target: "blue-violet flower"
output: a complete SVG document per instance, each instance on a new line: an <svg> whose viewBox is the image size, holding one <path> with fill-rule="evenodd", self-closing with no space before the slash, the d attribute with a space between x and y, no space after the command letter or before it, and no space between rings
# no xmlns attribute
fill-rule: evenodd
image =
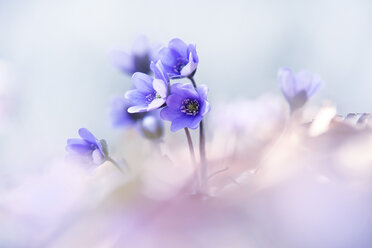
<svg viewBox="0 0 372 248"><path fill-rule="evenodd" d="M107 145L105 140L98 140L90 131L85 128L80 128L78 132L81 138L76 138L68 139L67 142L66 150L70 153L77 155L83 158L88 162L92 162L97 165L99 165L106 161L108 157L108 152Z"/></svg>
<svg viewBox="0 0 372 248"><path fill-rule="evenodd" d="M159 60L156 64L152 62L150 66L153 71L155 75L155 79L150 76L143 73L137 72L132 76L132 78L135 89L128 91L125 96L134 106L128 108L128 112L131 113L145 112L153 110L158 108L165 104L166 98L168 96L168 92L169 78L163 72L163 66Z"/></svg>
<svg viewBox="0 0 372 248"><path fill-rule="evenodd" d="M170 78L176 78L189 77L193 75L197 67L199 61L195 45L191 44L187 45L186 43L176 37L169 42L168 47L162 48L159 52L159 59L162 63L166 72Z"/></svg>
<svg viewBox="0 0 372 248"><path fill-rule="evenodd" d="M150 47L147 37L143 36L138 36L133 45L131 53L129 53L119 50L113 50L111 53L111 58L114 65L122 71L130 75L136 72L141 72L146 74L150 74L150 61L156 60L155 53L155 48Z"/></svg>
<svg viewBox="0 0 372 248"><path fill-rule="evenodd" d="M161 110L160 115L162 119L166 120L171 121L171 131L176 131L183 128L187 127L191 129L196 129L203 118L210 110L210 106L207 100L208 88L204 85L199 85L196 90L191 84L174 83L171 87L171 93L168 97L166 103L166 107Z"/></svg>
<svg viewBox="0 0 372 248"><path fill-rule="evenodd" d="M287 68L280 68L278 74L278 78L281 89L282 92L288 102L290 106L291 112L295 111L297 109L301 108L307 101L320 87L323 83L319 75L313 74L309 72L305 71L301 71L294 75L291 69Z"/></svg>

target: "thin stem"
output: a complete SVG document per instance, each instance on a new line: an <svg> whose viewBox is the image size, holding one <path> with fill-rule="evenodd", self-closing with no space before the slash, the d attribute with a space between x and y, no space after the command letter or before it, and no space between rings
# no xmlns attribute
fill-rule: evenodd
<svg viewBox="0 0 372 248"><path fill-rule="evenodd" d="M197 169L197 164L195 156L194 148L190 133L188 127L184 128L188 143L189 149L190 154L191 158L194 168L194 189L196 192L199 186L199 181Z"/></svg>
<svg viewBox="0 0 372 248"><path fill-rule="evenodd" d="M200 135L199 142L200 157L201 169L201 185L203 193L207 193L207 189L208 187L207 183L208 183L207 169L207 165L205 147L205 135L203 121L201 121L199 127L199 137Z"/></svg>
<svg viewBox="0 0 372 248"><path fill-rule="evenodd" d="M207 193L208 185L208 177L206 156L205 147L205 133L204 128L203 121L201 121L199 127L199 145L200 161L201 165L200 167L201 185L201 189L202 193ZM192 74L192 76L188 77L192 83L195 89L197 89L196 83L194 79Z"/></svg>
<svg viewBox="0 0 372 248"><path fill-rule="evenodd" d="M197 88L196 83L193 77L189 77L189 78L193 85L195 89Z"/></svg>
<svg viewBox="0 0 372 248"><path fill-rule="evenodd" d="M115 165L120 172L124 174L125 174L124 170L123 170L119 164L120 163L118 163L110 157L109 158L108 156L107 161L109 161L114 165Z"/></svg>
<svg viewBox="0 0 372 248"><path fill-rule="evenodd" d="M188 143L190 154L192 161L192 162L196 167L196 160L195 155L194 148L190 133L188 128L186 128L188 127L184 128Z"/></svg>

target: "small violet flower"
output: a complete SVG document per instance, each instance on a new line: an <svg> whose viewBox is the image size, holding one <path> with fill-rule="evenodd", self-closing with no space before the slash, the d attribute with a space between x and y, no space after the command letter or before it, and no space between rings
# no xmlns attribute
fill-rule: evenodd
<svg viewBox="0 0 372 248"><path fill-rule="evenodd" d="M204 85L198 86L196 90L191 84L187 83L187 84L176 83L171 86L171 93L168 97L166 102L167 106L161 110L160 115L162 119L166 120L171 121L171 131L176 131L183 128L187 127L191 129L196 129L203 118L210 110L210 106L207 100L208 88Z"/></svg>
<svg viewBox="0 0 372 248"><path fill-rule="evenodd" d="M112 99L112 101L110 111L111 122L112 122L113 127L124 127L122 128L130 127L134 126L137 122L137 121L141 120L145 117L145 113L128 113L128 108L129 108L134 105L132 104L129 101L123 97L116 97Z"/></svg>
<svg viewBox="0 0 372 248"><path fill-rule="evenodd" d="M171 78L176 78L191 77L194 73L196 71L199 60L197 54L195 45L191 44L188 45L180 39L176 38L169 41L168 47L162 48L159 52L159 59L162 63L164 67L165 71L169 76Z"/></svg>
<svg viewBox="0 0 372 248"><path fill-rule="evenodd" d="M68 139L66 149L68 152L78 156L84 159L88 162L92 162L97 165L100 165L108 159L108 152L107 145L105 140L99 140L89 131L85 128L80 128L78 132L81 138L76 138Z"/></svg>
<svg viewBox="0 0 372 248"><path fill-rule="evenodd" d="M114 65L122 71L130 75L136 72L141 72L146 74L150 74L150 62L156 59L154 51L158 48L156 47L152 48L149 43L147 37L143 36L138 36L133 45L132 50L130 54L120 50L113 50L111 53L111 58Z"/></svg>
<svg viewBox="0 0 372 248"><path fill-rule="evenodd" d="M280 68L278 74L278 78L281 89L282 92L288 102L290 106L291 112L292 112L304 106L307 101L320 87L323 83L321 79L318 75L305 71L301 71L294 75L290 68Z"/></svg>
<svg viewBox="0 0 372 248"><path fill-rule="evenodd" d="M158 108L165 104L166 98L168 95L168 91L169 79L163 72L162 64L159 60L156 64L152 62L150 66L153 71L155 75L155 79L150 76L143 73L137 72L132 76L132 78L135 89L128 91L125 96L134 106L128 107L128 112L131 113L147 112Z"/></svg>

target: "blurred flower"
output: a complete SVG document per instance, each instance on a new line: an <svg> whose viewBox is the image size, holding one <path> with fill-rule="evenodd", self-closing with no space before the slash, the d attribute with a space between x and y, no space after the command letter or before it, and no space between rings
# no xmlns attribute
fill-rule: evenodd
<svg viewBox="0 0 372 248"><path fill-rule="evenodd" d="M131 127L135 125L138 120L142 120L144 118L145 114L146 113L128 113L128 108L134 105L128 101L128 100L123 97L115 97L112 101L111 105L110 114L111 119L113 127Z"/></svg>
<svg viewBox="0 0 372 248"><path fill-rule="evenodd" d="M321 79L318 75L305 71L301 71L294 75L291 69L287 68L280 68L278 74L278 78L281 89L283 94L287 100L290 106L292 112L302 107L307 101L319 88L323 83Z"/></svg>
<svg viewBox="0 0 372 248"><path fill-rule="evenodd" d="M205 85L201 85L196 89L190 84L175 83L171 87L171 95L166 99L167 106L162 110L160 114L163 119L167 120L172 122L171 127L171 131L176 131L183 128L187 127L192 129L196 129L206 113L210 112L210 106L207 100L208 89Z"/></svg>
<svg viewBox="0 0 372 248"><path fill-rule="evenodd" d="M163 124L162 120L159 118L158 113L150 113L152 114L147 114L140 122L140 130L143 135L148 139L154 140L159 139L163 136L164 131Z"/></svg>
<svg viewBox="0 0 372 248"><path fill-rule="evenodd" d="M143 73L138 72L134 74L132 78L135 89L133 90L129 90L125 95L126 98L132 102L134 106L130 107L128 110L129 113L147 112L158 108L162 106L165 102L166 98L168 95L168 77L163 74L162 70L162 66L160 60L156 65L152 64L151 67L154 71L155 75L155 80L150 76Z"/></svg>
<svg viewBox="0 0 372 248"><path fill-rule="evenodd" d="M76 138L68 139L67 142L66 150L71 153L79 156L82 158L86 159L87 162L92 162L97 165L103 164L108 157L108 153L106 141L104 139L98 140L90 131L85 128L80 128L78 132L81 138Z"/></svg>
<svg viewBox="0 0 372 248"><path fill-rule="evenodd" d="M159 59L162 63L166 71L171 78L179 78L192 76L196 69L199 61L195 45L191 44L188 45L180 39L176 38L170 41L167 47L161 49L159 53Z"/></svg>
<svg viewBox="0 0 372 248"><path fill-rule="evenodd" d="M111 53L112 60L115 66L124 72L131 75L136 72L141 72L146 74L150 74L150 63L152 60L156 60L154 53L157 47L151 47L148 40L146 36L139 36L135 41L131 53L129 53L119 50L113 50Z"/></svg>

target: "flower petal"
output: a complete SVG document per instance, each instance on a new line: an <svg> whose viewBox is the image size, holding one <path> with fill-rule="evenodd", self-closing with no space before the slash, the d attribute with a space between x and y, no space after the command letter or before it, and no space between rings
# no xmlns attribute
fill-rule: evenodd
<svg viewBox="0 0 372 248"><path fill-rule="evenodd" d="M209 88L205 85L201 85L197 86L197 91L201 99L206 100L207 100L207 95L209 91Z"/></svg>
<svg viewBox="0 0 372 248"><path fill-rule="evenodd" d="M188 54L187 53L187 48L188 48L185 42L178 38L174 38L169 42L168 47L172 50L176 51L181 57L186 58L187 58Z"/></svg>
<svg viewBox="0 0 372 248"><path fill-rule="evenodd" d="M166 98L168 94L168 87L167 83L160 79L154 79L153 82L153 88L162 98Z"/></svg>
<svg viewBox="0 0 372 248"><path fill-rule="evenodd" d="M153 78L150 76L146 74L139 72L137 72L133 74L132 79L134 85L136 89L137 89L140 91L145 93L153 90L152 88L152 84Z"/></svg>
<svg viewBox="0 0 372 248"><path fill-rule="evenodd" d="M132 113L147 112L148 105L146 104L147 105L143 104L145 105L139 105L133 106L129 108L128 109L128 113Z"/></svg>
<svg viewBox="0 0 372 248"><path fill-rule="evenodd" d="M96 143L96 138L88 129L84 128L80 128L78 131L80 137L87 141L91 143Z"/></svg>
<svg viewBox="0 0 372 248"><path fill-rule="evenodd" d="M172 132L174 132L186 127L187 127L192 123L193 119L192 117L184 115L183 115L178 118L172 121L171 126L170 128Z"/></svg>
<svg viewBox="0 0 372 248"><path fill-rule="evenodd" d="M203 118L203 116L201 115L199 115L195 117L189 126L190 129L195 129L199 126L200 122Z"/></svg>
<svg viewBox="0 0 372 248"><path fill-rule="evenodd" d="M95 149L92 154L92 158L94 163L97 165L98 165L102 164L105 160L105 156L101 153L100 149Z"/></svg>
<svg viewBox="0 0 372 248"><path fill-rule="evenodd" d="M150 67L151 69L154 73L156 79L160 79L167 83L169 82L169 78L161 61L160 60L156 62L156 64L153 62L151 62Z"/></svg>
<svg viewBox="0 0 372 248"><path fill-rule="evenodd" d="M160 98L156 98L158 99L155 99L148 105L147 110L148 111L154 110L162 106L165 102L165 100Z"/></svg>
<svg viewBox="0 0 372 248"><path fill-rule="evenodd" d="M196 62L196 65L199 61L199 60L196 50L196 46L193 44L189 44L187 51L188 51L188 54L192 54L192 57L195 64Z"/></svg>
<svg viewBox="0 0 372 248"><path fill-rule="evenodd" d="M180 107L184 99L184 98L179 95L175 94L171 94L173 95L168 96L166 102L168 107L173 109L178 110Z"/></svg>
<svg viewBox="0 0 372 248"><path fill-rule="evenodd" d="M201 107L200 111L200 115L204 116L206 114L210 111L211 107L210 109L210 105L208 101L203 101L202 107Z"/></svg>
<svg viewBox="0 0 372 248"><path fill-rule="evenodd" d="M164 48L162 48L159 52L159 59L161 60L163 65L169 67L169 69L173 68L173 67L176 63L176 59L178 55L176 54L170 49L166 47Z"/></svg>
<svg viewBox="0 0 372 248"><path fill-rule="evenodd" d="M92 148L89 145L85 144L71 144L66 146L66 151L81 155L86 155L91 153L92 152Z"/></svg>
<svg viewBox="0 0 372 248"><path fill-rule="evenodd" d="M281 89L283 94L286 98L287 100L295 96L297 91L296 90L296 81L294 76L292 72L289 68L280 68L278 72L278 78Z"/></svg>
<svg viewBox="0 0 372 248"><path fill-rule="evenodd" d="M182 116L184 114L178 110L173 109L169 107L166 107L162 109L160 113L161 118L165 120L172 121Z"/></svg>
<svg viewBox="0 0 372 248"><path fill-rule="evenodd" d="M130 90L126 92L125 97L127 99L133 104L136 105L140 105L145 104L146 100L145 95L146 97L145 93L140 91L136 89L132 90Z"/></svg>
<svg viewBox="0 0 372 248"><path fill-rule="evenodd" d="M195 71L197 67L197 63L196 63L192 60L192 56L190 52L190 58L188 63L182 68L181 73L180 71L181 76L186 77L190 75Z"/></svg>

